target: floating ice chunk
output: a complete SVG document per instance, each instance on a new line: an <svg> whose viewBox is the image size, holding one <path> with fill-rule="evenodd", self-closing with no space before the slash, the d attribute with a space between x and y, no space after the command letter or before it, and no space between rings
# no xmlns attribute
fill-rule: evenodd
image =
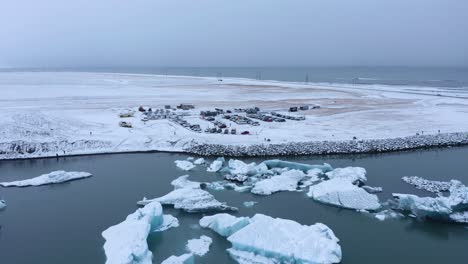
<svg viewBox="0 0 468 264"><path fill-rule="evenodd" d="M432 197L421 197L409 194L398 194L394 193L393 195L396 199L397 204L396 209L410 212L417 217L422 218L427 218L436 220L453 222L451 221L465 223L468 207L468 187L464 186L461 182L454 180L450 181L449 197L440 196L434 198Z"/></svg>
<svg viewBox="0 0 468 264"><path fill-rule="evenodd" d="M436 181L432 181L416 176L404 176L406 177L402 177L402 180L409 184L413 185L418 189L425 190L430 192L437 193L448 191L449 191L451 184L451 182Z"/></svg>
<svg viewBox="0 0 468 264"><path fill-rule="evenodd" d="M161 204L157 202L152 202L130 214L124 221L103 231L102 235L106 241L104 245L104 249L107 259L106 264L152 264L152 254L147 245L147 237L151 231L162 231L172 227L177 227L179 224L176 218L171 216L164 216Z"/></svg>
<svg viewBox="0 0 468 264"><path fill-rule="evenodd" d="M359 181L363 183L367 181L366 175L366 171L364 168L360 167L347 167L343 168L337 168L331 171L326 173L326 176L330 179L342 178L347 179L352 183L354 183L357 181Z"/></svg>
<svg viewBox="0 0 468 264"><path fill-rule="evenodd" d="M237 208L228 206L226 203L219 202L212 194L200 188L200 183L187 180L188 175L185 175L178 178L171 183L175 188L173 191L161 197L150 200L144 199L137 204L145 205L153 201L157 201L163 204L168 204L173 205L177 209L181 209L188 212L197 212L215 210L237 210Z"/></svg>
<svg viewBox="0 0 468 264"><path fill-rule="evenodd" d="M210 237L202 235L199 239L194 239L188 240L187 244L186 245L186 249L190 252L196 255L201 256L205 255L209 250L209 248L212 242L212 240Z"/></svg>
<svg viewBox="0 0 468 264"><path fill-rule="evenodd" d="M384 210L375 214L374 215L378 220L383 221L389 219L395 219L405 217L401 213L393 211L394 210Z"/></svg>
<svg viewBox="0 0 468 264"><path fill-rule="evenodd" d="M205 163L205 159L204 158L200 158L198 159L197 159L194 161L192 162L196 165L200 165Z"/></svg>
<svg viewBox="0 0 468 264"><path fill-rule="evenodd" d="M252 207L259 202L253 201L246 201L242 203L244 204L243 205L248 208Z"/></svg>
<svg viewBox="0 0 468 264"><path fill-rule="evenodd" d="M383 188L381 187L373 187L365 185L360 187L365 190L369 193L378 193L383 191Z"/></svg>
<svg viewBox="0 0 468 264"><path fill-rule="evenodd" d="M256 194L265 195L269 195L276 192L283 191L294 191L297 189L298 183L305 175L301 170L289 170L277 176L273 176L273 177L256 182L254 186L251 191L252 193Z"/></svg>
<svg viewBox="0 0 468 264"><path fill-rule="evenodd" d="M195 166L192 162L185 160L177 160L175 161L174 161L177 167L185 171L188 171L194 168Z"/></svg>
<svg viewBox="0 0 468 264"><path fill-rule="evenodd" d="M242 161L233 159L230 159L228 163L228 167L230 174L234 175L235 176L240 176L238 175L246 176L261 175L268 172L268 167L263 163L258 164L254 163L247 164Z"/></svg>
<svg viewBox="0 0 468 264"><path fill-rule="evenodd" d="M341 261L341 248L338 243L339 239L334 235L333 231L323 224L319 223L309 226L300 224L294 221L283 219L270 217L265 215L258 214L250 219L250 223L227 238L232 243L232 247L228 251L232 257L241 263L337 263Z"/></svg>
<svg viewBox="0 0 468 264"><path fill-rule="evenodd" d="M321 181L321 178L319 177L322 173L322 170L316 168L308 171L307 172L306 177L303 178L300 183L300 187L303 188L307 187Z"/></svg>
<svg viewBox="0 0 468 264"><path fill-rule="evenodd" d="M329 164L325 163L322 165L312 165L294 162L283 161L281 160L275 159L273 160L267 160L263 162L269 169L276 168L285 168L299 170L303 171L305 173L313 169L319 169L324 173L332 170L333 169Z"/></svg>
<svg viewBox="0 0 468 264"><path fill-rule="evenodd" d="M160 263L163 264L193 264L194 262L194 255L191 253L187 253L180 256L171 256L162 262Z"/></svg>
<svg viewBox="0 0 468 264"><path fill-rule="evenodd" d="M4 209L6 207L6 203L5 200L0 200L0 210Z"/></svg>
<svg viewBox="0 0 468 264"><path fill-rule="evenodd" d="M248 176L244 175L235 175L227 174L224 176L224 180L225 179L229 181L232 181L241 182L241 183L246 181L248 178Z"/></svg>
<svg viewBox="0 0 468 264"><path fill-rule="evenodd" d="M345 208L361 210L376 210L380 208L379 198L376 195L368 193L363 189L351 183L348 178L334 178L310 187L307 195L315 200L323 203Z"/></svg>
<svg viewBox="0 0 468 264"><path fill-rule="evenodd" d="M220 157L213 161L212 163L207 169L208 172L218 172L222 167L225 161L226 160L222 157Z"/></svg>
<svg viewBox="0 0 468 264"><path fill-rule="evenodd" d="M15 186L20 187L33 186L37 186L49 184L54 184L59 183L85 178L92 176L92 174L85 172L68 172L62 170L58 171L54 171L50 173L41 175L37 177L30 179L18 181L8 182L1 182L0 185L4 187L10 187Z"/></svg>
<svg viewBox="0 0 468 264"><path fill-rule="evenodd" d="M206 216L200 219L199 223L202 227L211 229L222 236L227 237L249 224L249 217L235 217L230 214L222 213L210 216Z"/></svg>
<svg viewBox="0 0 468 264"><path fill-rule="evenodd" d="M188 157L187 160L189 161L193 161L194 159L194 157Z"/></svg>

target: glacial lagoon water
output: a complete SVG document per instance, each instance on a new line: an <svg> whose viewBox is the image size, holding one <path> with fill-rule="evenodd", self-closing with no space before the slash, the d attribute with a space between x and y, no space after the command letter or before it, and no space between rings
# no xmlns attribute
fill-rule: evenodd
<svg viewBox="0 0 468 264"><path fill-rule="evenodd" d="M9 181L30 178L55 170L88 171L95 175L90 178L61 184L38 187L18 188L0 188L0 195L8 204L7 208L0 212L0 264L27 264L34 263L61 264L104 263L105 257L102 247L104 241L100 233L110 226L120 222L136 209L136 202L144 196L150 198L163 195L172 190L171 180L187 173L175 167L174 160L186 159L189 155L164 153L135 153L24 160L0 161L0 181ZM380 263L468 263L468 227L431 222L422 222L412 219L389 220L382 222L365 214L323 205L308 199L304 192L287 192L274 194L270 196L256 196L249 193L239 193L232 191L211 191L217 199L239 208L236 216L251 216L257 213L294 220L303 224L323 223L329 226L341 240L344 264ZM369 186L382 186L385 192L378 194L382 202L389 198L392 192L411 193L422 195L431 195L402 182L401 176L416 175L435 180L458 179L468 185L468 147L462 147L372 155L321 156L307 157L288 157L282 159L313 164L328 162L334 167L361 166L367 169ZM203 257L196 257L196 263L234 263L225 250L231 244L210 230L200 228L197 224L203 213L190 214L166 206L164 211L177 217L182 225L164 232L150 235L148 242L154 256L154 263L159 263L169 256L183 254L187 239L198 238L202 234L212 237L213 243L209 253ZM189 173L190 179L209 182L222 179L219 175L207 172L205 167L199 166ZM253 207L247 208L242 204L246 201L258 201ZM263 159L245 159L258 162Z"/></svg>

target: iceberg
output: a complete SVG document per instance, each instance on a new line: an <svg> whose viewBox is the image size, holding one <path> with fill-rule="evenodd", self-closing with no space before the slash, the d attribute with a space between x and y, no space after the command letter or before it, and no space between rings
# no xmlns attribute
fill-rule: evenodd
<svg viewBox="0 0 468 264"><path fill-rule="evenodd" d="M144 207L138 209L133 213L127 216L127 218L122 222L109 228L102 232L102 236L106 241L104 245L104 250L107 258L106 263L109 264L152 264L152 254L147 245L147 238L150 232L159 231L163 231L179 225L178 220L174 217L170 215L163 215L162 205L157 202L151 202Z"/></svg>
<svg viewBox="0 0 468 264"><path fill-rule="evenodd" d="M338 178L347 179L352 183L354 183L358 181L362 183L366 182L367 180L366 175L366 171L364 168L360 167L346 167L344 168L337 168L333 170L326 173L326 176L330 179L334 179Z"/></svg>
<svg viewBox="0 0 468 264"><path fill-rule="evenodd" d="M199 239L194 239L188 240L186 247L187 250L192 253L198 256L202 256L206 254L209 250L209 248L212 242L212 240L210 237L202 235Z"/></svg>
<svg viewBox="0 0 468 264"><path fill-rule="evenodd" d="M37 186L49 184L55 184L84 178L91 177L92 174L85 172L68 172L62 170L58 171L54 171L50 173L41 175L37 177L30 179L18 181L6 182L0 182L0 186L7 187L18 187Z"/></svg>
<svg viewBox="0 0 468 264"><path fill-rule="evenodd" d="M332 170L333 169L330 164L325 163L322 165L312 165L301 163L284 161L276 159L272 160L267 160L263 162L269 169L276 168L286 168L291 169L300 170L306 173L310 170L315 169L319 169L324 173L325 173Z"/></svg>
<svg viewBox="0 0 468 264"><path fill-rule="evenodd" d="M246 201L242 203L244 204L243 205L248 208L252 207L259 202L253 201Z"/></svg>
<svg viewBox="0 0 468 264"><path fill-rule="evenodd" d="M226 160L222 157L220 157L211 163L211 164L207 169L208 172L218 172L222 167L225 161Z"/></svg>
<svg viewBox="0 0 468 264"><path fill-rule="evenodd" d="M0 210L4 209L6 207L6 203L5 200L0 200Z"/></svg>
<svg viewBox="0 0 468 264"><path fill-rule="evenodd" d="M221 210L219 211L230 210L235 211L237 208L229 206L225 203L220 202L210 193L200 188L200 183L187 180L188 175L184 175L171 182L174 187L173 191L161 197L149 200L145 198L137 203L140 205L145 205L154 201L160 202L161 204L168 205L173 205L177 209L181 209L187 212L200 212L214 210Z"/></svg>
<svg viewBox="0 0 468 264"><path fill-rule="evenodd" d="M175 161L174 161L177 167L185 171L188 171L194 168L195 166L192 162L185 160L177 160Z"/></svg>
<svg viewBox="0 0 468 264"><path fill-rule="evenodd" d="M428 180L421 177L415 176L404 176L406 177L402 177L402 180L409 184L410 184L421 190L425 190L429 192L435 193L439 193L449 191L452 182L434 181Z"/></svg>
<svg viewBox="0 0 468 264"><path fill-rule="evenodd" d="M247 164L242 161L238 160L230 159L228 163L228 169L230 173L231 174L235 176L241 175L244 176L249 176L260 175L264 174L268 172L268 167L263 163L257 164L253 162L254 163Z"/></svg>
<svg viewBox="0 0 468 264"><path fill-rule="evenodd" d="M337 177L320 183L316 185L311 186L307 195L317 201L328 204L350 209L363 210L378 210L381 206L378 197L351 183L348 178L341 178Z"/></svg>
<svg viewBox="0 0 468 264"><path fill-rule="evenodd" d="M191 253L187 253L180 256L171 256L162 262L160 263L163 264L193 264L194 262L194 255Z"/></svg>
<svg viewBox="0 0 468 264"><path fill-rule="evenodd" d="M255 184L251 191L252 193L262 195L269 195L276 192L283 191L296 191L300 180L306 176L301 170L297 170L293 169L285 172L277 176L274 176L268 179L261 180L255 183Z"/></svg>
<svg viewBox="0 0 468 264"><path fill-rule="evenodd" d="M398 212L396 212L390 209L386 210L384 210L373 215L379 220L382 221L389 219L396 219L404 217L404 215Z"/></svg>
<svg viewBox="0 0 468 264"><path fill-rule="evenodd" d="M239 261L243 259L242 263L307 263L311 264L320 263L337 263L341 261L342 254L338 239L330 228L323 224L319 223L309 226L300 224L294 221L285 219L275 218L260 214L257 214L250 219L250 223L227 238L232 244L232 248L227 250L233 258Z"/></svg>
<svg viewBox="0 0 468 264"><path fill-rule="evenodd" d="M381 187L373 187L365 185L361 186L361 188L365 190L369 193L378 193L383 191L383 188Z"/></svg>
<svg viewBox="0 0 468 264"><path fill-rule="evenodd" d="M204 158L200 158L195 160L194 159L193 164L198 165L204 164L205 163L205 159Z"/></svg>
<svg viewBox="0 0 468 264"><path fill-rule="evenodd" d="M466 217L468 214L468 188L459 181L455 180L450 180L449 196L427 197L421 197L410 194L401 194L393 193L393 196L396 200L396 209L409 212L419 218L426 219L426 218L441 221L466 223Z"/></svg>
<svg viewBox="0 0 468 264"><path fill-rule="evenodd" d="M220 235L226 237L231 235L236 232L250 223L249 217L236 217L226 213L222 213L210 216L206 216L200 219L199 223L201 227L211 229Z"/></svg>

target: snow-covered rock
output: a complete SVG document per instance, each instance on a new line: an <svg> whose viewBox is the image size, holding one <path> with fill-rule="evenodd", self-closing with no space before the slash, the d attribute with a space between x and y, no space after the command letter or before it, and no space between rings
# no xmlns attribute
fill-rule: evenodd
<svg viewBox="0 0 468 264"><path fill-rule="evenodd" d="M204 158L200 158L195 160L194 159L193 164L198 165L204 164L205 163L205 159Z"/></svg>
<svg viewBox="0 0 468 264"><path fill-rule="evenodd" d="M338 238L334 235L333 231L325 225L320 223L308 226L299 224L295 221L277 218L273 218L262 214L258 214L250 219L250 223L227 238L232 243L232 247L228 251L232 257L240 263L306 263L310 264L321 263L336 263L340 262L342 256Z"/></svg>
<svg viewBox="0 0 468 264"><path fill-rule="evenodd" d="M149 200L145 198L137 203L141 205L145 205L153 201L157 201L164 205L168 204L172 205L177 209L181 209L188 212L197 212L215 210L237 210L237 208L229 206L225 203L220 202L210 193L200 188L200 183L187 180L188 175L184 175L171 182L174 187L173 191L161 197Z"/></svg>
<svg viewBox="0 0 468 264"><path fill-rule="evenodd" d="M7 187L15 187L38 186L42 185L59 183L85 178L92 176L92 174L85 172L68 172L62 170L58 171L54 171L50 173L41 175L37 177L30 179L17 181L7 182L0 182L0 186Z"/></svg>
<svg viewBox="0 0 468 264"><path fill-rule="evenodd" d="M208 172L218 172L222 167L225 161L226 160L222 157L219 157L211 163L209 167L207 169Z"/></svg>
<svg viewBox="0 0 468 264"><path fill-rule="evenodd" d="M338 177L320 183L316 185L311 186L307 195L317 201L328 204L350 209L363 210L376 210L380 208L379 200L377 196L369 193L363 189L351 183L348 178L342 178Z"/></svg>
<svg viewBox="0 0 468 264"><path fill-rule="evenodd" d="M102 235L105 240L104 249L107 259L105 264L152 264L152 254L147 245L147 238L150 232L157 231L163 231L179 225L178 221L175 217L168 215L163 215L162 205L157 202L152 202L141 208L137 209L134 213L128 215L124 221L103 231Z"/></svg>
<svg viewBox="0 0 468 264"><path fill-rule="evenodd" d="M294 169L284 172L278 176L274 176L268 179L261 180L255 183L255 184L251 191L252 193L262 195L269 195L276 192L283 191L294 191L297 189L299 181L306 175L300 170L296 170Z"/></svg>
<svg viewBox="0 0 468 264"><path fill-rule="evenodd" d="M421 177L415 176L404 176L406 177L402 177L402 180L409 184L410 184L414 186L418 189L425 190L429 192L436 193L444 192L449 190L452 182L434 181L428 180Z"/></svg>
<svg viewBox="0 0 468 264"><path fill-rule="evenodd" d="M209 250L209 248L212 242L212 240L210 237L202 235L199 239L194 239L188 240L187 244L186 245L186 249L190 252L198 256L202 256L206 254Z"/></svg>
<svg viewBox="0 0 468 264"><path fill-rule="evenodd" d="M326 173L326 176L330 179L334 179L338 178L347 179L352 183L354 183L357 181L359 181L363 183L367 181L366 175L366 171L364 168L360 167L346 167L344 168L337 168L331 171Z"/></svg>
<svg viewBox="0 0 468 264"><path fill-rule="evenodd" d="M222 236L226 237L236 232L250 223L249 218L247 217L236 217L226 213L216 214L217 215L206 216L200 219L199 223L202 227L211 229Z"/></svg>
<svg viewBox="0 0 468 264"><path fill-rule="evenodd" d="M427 197L421 197L410 194L400 194L394 193L393 195L396 199L396 209L409 212L419 218L427 218L441 221L458 222L465 223L468 209L468 188L460 182L456 180L451 180L450 184L451 184L449 191L449 196Z"/></svg>
<svg viewBox="0 0 468 264"><path fill-rule="evenodd" d="M193 163L187 160L177 160L175 161L174 161L177 167L185 171L188 171L194 168L196 166Z"/></svg>
<svg viewBox="0 0 468 264"><path fill-rule="evenodd" d="M310 170L315 169L319 169L324 173L332 170L333 169L329 164L325 163L322 165L312 165L301 163L284 161L282 160L275 159L273 160L267 160L263 162L269 169L276 168L286 168L291 169L300 170L306 173Z"/></svg>
<svg viewBox="0 0 468 264"><path fill-rule="evenodd" d="M163 264L193 264L194 262L194 255L191 253L187 253L180 256L171 256L162 262L160 263Z"/></svg>

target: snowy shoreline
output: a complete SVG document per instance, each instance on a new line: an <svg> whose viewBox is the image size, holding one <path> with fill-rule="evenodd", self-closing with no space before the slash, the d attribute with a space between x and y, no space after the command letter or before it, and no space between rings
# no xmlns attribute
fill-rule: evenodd
<svg viewBox="0 0 468 264"><path fill-rule="evenodd" d="M56 149L60 147L64 148L69 151L65 154L61 154L57 157L62 157L90 155L159 152L193 154L201 156L251 157L268 156L289 156L312 155L349 154L370 154L411 150L460 146L464 146L468 145L468 132L460 132L458 133L444 133L433 135L421 135L397 138L381 139L336 141L293 142L280 144L229 145L200 143L194 142L189 147L182 149L155 149L115 150L110 142L92 141L69 142L63 141L58 142L36 143L30 143L22 141L18 141L9 143L0 143L0 160L32 159L39 158L52 158L56 157ZM88 148L81 148L75 146L85 146Z"/></svg>

